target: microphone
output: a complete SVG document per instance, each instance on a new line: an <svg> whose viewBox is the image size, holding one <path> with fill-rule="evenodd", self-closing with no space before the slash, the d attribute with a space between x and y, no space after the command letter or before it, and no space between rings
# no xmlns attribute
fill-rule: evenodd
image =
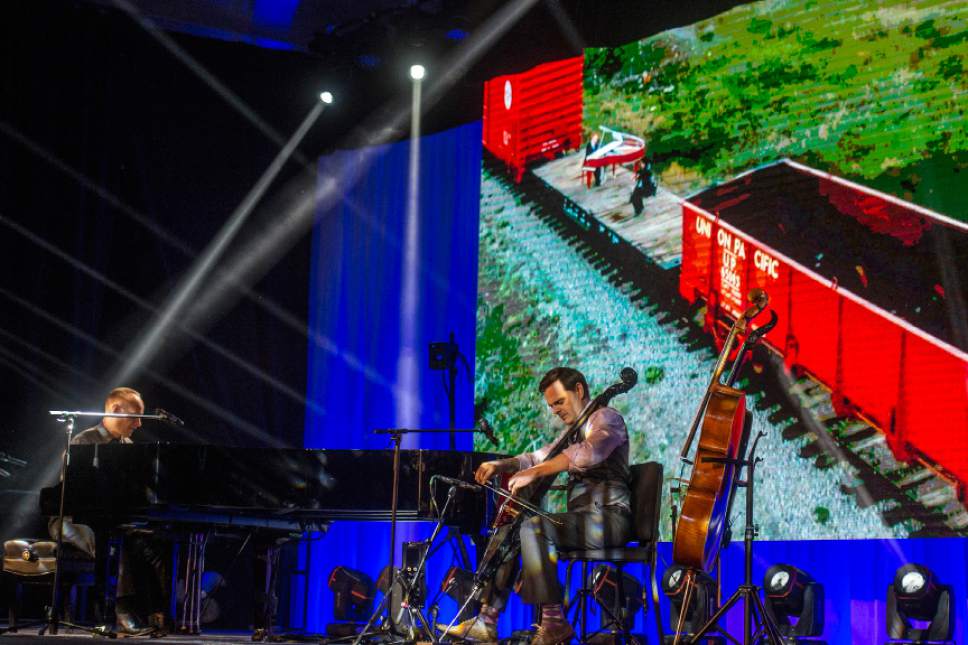
<svg viewBox="0 0 968 645"><path fill-rule="evenodd" d="M467 482L462 480L439 475L435 475L434 478L450 485L466 490L477 492L481 488L479 485Z"/></svg>
<svg viewBox="0 0 968 645"><path fill-rule="evenodd" d="M179 426L183 426L186 424L181 419L167 411L163 409L159 408L155 408L154 412L157 416L161 417L160 421L161 420L169 424Z"/></svg>
<svg viewBox="0 0 968 645"><path fill-rule="evenodd" d="M479 422L479 426L489 441L496 447L499 445L496 435L493 428L486 419L482 416Z"/></svg>

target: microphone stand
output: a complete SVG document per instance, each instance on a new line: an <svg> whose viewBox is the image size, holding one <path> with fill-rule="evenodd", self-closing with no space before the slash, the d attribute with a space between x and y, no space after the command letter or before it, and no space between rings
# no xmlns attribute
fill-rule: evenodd
<svg viewBox="0 0 968 645"><path fill-rule="evenodd" d="M400 456L402 439L404 434L431 434L460 432L469 433L484 432L477 429L426 429L393 428L373 430L373 434L387 434L393 442L390 545L389 584L381 602L354 641L352 645L359 645L363 638L370 635L369 631L379 616L389 609L389 598L395 582L395 570L398 496L399 492ZM390 618L388 613L380 630L385 631ZM428 630L433 638L433 633L428 626Z"/></svg>
<svg viewBox="0 0 968 645"><path fill-rule="evenodd" d="M46 622L39 631L39 635L44 635L48 629L55 636L60 625L113 638L116 633L106 628L88 628L60 619L60 595L61 559L63 547L63 534L65 511L65 500L67 484L67 468L70 462L71 444L77 417L114 418L134 418L154 420L164 420L163 415L149 414L115 413L99 411L49 411L50 415L56 417L58 422L64 423L66 443L61 465L61 486L57 524L57 534L55 556L55 567L51 603L47 610ZM97 549L105 545L96 545Z"/></svg>
<svg viewBox="0 0 968 645"><path fill-rule="evenodd" d="M487 484L476 484L482 488L489 490L505 499L498 513L498 516L508 503L514 503L520 506L524 510L546 519L558 525L563 523L539 507L525 500L515 496L506 490ZM457 621L485 585L479 570L475 575L471 591L446 628L443 634L448 634Z"/></svg>
<svg viewBox="0 0 968 645"><path fill-rule="evenodd" d="M401 606L409 613L411 626L415 625L414 614L434 645L440 642L433 630L421 612L410 605L411 597L414 588L423 572L427 560L430 555L433 543L442 529L449 507L456 495L458 487L452 484L449 488L445 503L439 514L438 521L431 535L426 541L427 547L423 552L417 567L410 578L401 578L402 592L402 598ZM434 477L431 477L431 493L433 496L434 484ZM384 597L385 601L392 592L392 586L388 593Z"/></svg>

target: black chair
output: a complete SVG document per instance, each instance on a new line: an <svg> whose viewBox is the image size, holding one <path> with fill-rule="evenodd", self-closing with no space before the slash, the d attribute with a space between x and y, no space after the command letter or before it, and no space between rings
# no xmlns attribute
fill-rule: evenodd
<svg viewBox="0 0 968 645"><path fill-rule="evenodd" d="M587 616L589 599L594 595L593 581L589 574L589 563L613 563L617 572L617 581L625 581L624 567L633 562L648 568L649 572L643 579L649 580L649 585L642 585L642 608L646 607L648 591L651 587L652 606L656 619L658 642L662 642L663 636L658 603L658 589L655 576L663 478L663 466L655 461L631 466L631 492L633 541L626 546L595 550L565 551L559 553L559 560L568 563L566 579L566 589L570 588L571 568L577 563L581 564L582 586L574 600L566 599L565 606L568 613L577 606L577 613L574 619L578 621L580 643L588 642ZM601 606L609 621L592 635L601 634L608 630L613 638L620 636L626 642L632 641L630 628L635 614L628 615L626 604L625 584L615 584L614 603L612 607ZM596 580L601 580L600 570Z"/></svg>

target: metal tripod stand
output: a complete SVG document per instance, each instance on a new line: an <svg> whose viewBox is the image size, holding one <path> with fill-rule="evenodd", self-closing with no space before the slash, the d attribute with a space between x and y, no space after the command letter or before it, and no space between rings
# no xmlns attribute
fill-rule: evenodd
<svg viewBox="0 0 968 645"><path fill-rule="evenodd" d="M361 631L354 640L352 645L359 645L364 639L376 636L386 636L392 623L390 613L390 596L394 587L397 583L397 576L395 571L396 557L397 514L398 506L400 470L400 458L402 438L404 434L450 433L460 432L469 433L482 432L476 429L417 429L394 428L373 430L373 434L388 434L393 442L392 486L391 501L390 544L389 584L382 600ZM421 628L430 641L434 641L433 631L421 612L412 607L403 607L412 619L411 624ZM447 509L445 504L430 542L434 540L441 529ZM402 583L407 605L412 590L405 579ZM430 547L422 557L421 567L425 563ZM450 504L453 488L446 501ZM373 629L379 620L379 627Z"/></svg>
<svg viewBox="0 0 968 645"><path fill-rule="evenodd" d="M765 433L759 431L745 459L717 458L703 458L708 462L732 465L739 470L746 466L746 478L736 482L736 486L746 487L745 503L746 517L744 536L744 582L692 637L689 643L698 643L700 639L714 629L718 629L718 622L733 605L741 600L744 604L744 614L743 645L751 645L768 642L772 645L784 645L778 629L766 612L759 594L759 587L753 583L753 543L758 531L753 519L754 505L754 483L756 464L763 460L755 456L758 444Z"/></svg>

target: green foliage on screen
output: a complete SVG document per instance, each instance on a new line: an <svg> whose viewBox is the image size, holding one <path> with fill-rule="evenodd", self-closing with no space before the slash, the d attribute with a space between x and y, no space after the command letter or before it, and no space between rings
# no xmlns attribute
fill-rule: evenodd
<svg viewBox="0 0 968 645"><path fill-rule="evenodd" d="M968 82L963 71L968 53L968 4L947 2L849 2L826 0L814 2L774 1L744 5L720 16L620 47L586 50L585 125L590 131L602 124L645 136L659 171L665 171L667 183L689 190L728 179L749 168L787 156L961 219L968 220L968 191L964 190L968 161L968 133L963 126L968 102Z"/></svg>

